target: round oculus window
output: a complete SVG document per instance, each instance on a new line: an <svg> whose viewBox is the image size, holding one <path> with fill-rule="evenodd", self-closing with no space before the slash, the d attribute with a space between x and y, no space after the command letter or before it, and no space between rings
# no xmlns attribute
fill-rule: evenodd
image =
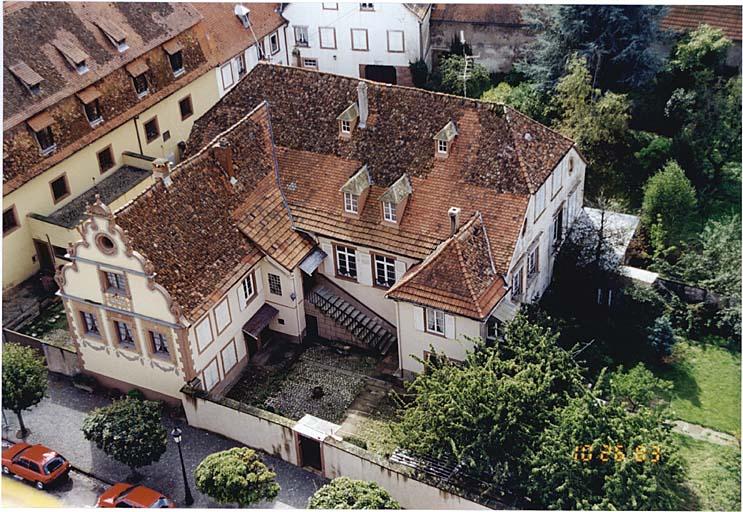
<svg viewBox="0 0 743 512"><path fill-rule="evenodd" d="M99 249L106 254L112 254L115 250L115 245L112 239L106 235L101 234L96 238L96 242Z"/></svg>

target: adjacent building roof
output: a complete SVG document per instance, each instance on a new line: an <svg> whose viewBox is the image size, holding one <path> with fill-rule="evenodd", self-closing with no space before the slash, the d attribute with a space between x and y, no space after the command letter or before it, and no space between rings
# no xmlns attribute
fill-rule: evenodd
<svg viewBox="0 0 743 512"><path fill-rule="evenodd" d="M402 300L452 312L461 315L481 320L487 317L507 291L503 278L497 274L490 251L490 245L486 228L481 215L478 211L451 237L445 241L429 256L421 263L412 269L390 289L386 296L393 299Z"/></svg>
<svg viewBox="0 0 743 512"><path fill-rule="evenodd" d="M194 3L193 5L203 18L200 28L208 45L208 59L214 65L222 64L256 43L256 38L260 40L280 27L288 23L278 11L279 3L249 3L245 5L251 10L249 16L251 27L246 29L234 13L235 3Z"/></svg>
<svg viewBox="0 0 743 512"><path fill-rule="evenodd" d="M693 30L704 24L722 29L726 37L734 41L741 41L742 21L742 7L733 5L724 6L716 5L676 5L669 6L667 14L661 23L661 28L682 31Z"/></svg>
<svg viewBox="0 0 743 512"><path fill-rule="evenodd" d="M431 22L451 22L498 25L507 26L520 26L524 24L522 20L521 11L522 6L515 4L467 4L434 4L431 16Z"/></svg>
<svg viewBox="0 0 743 512"><path fill-rule="evenodd" d="M6 2L4 6L3 33L3 51L5 66L3 72L4 96L4 131L66 97L92 84L104 76L197 23L201 17L194 8L185 3L71 2ZM125 36L129 48L122 54L114 47L101 27L116 26ZM90 71L81 75L68 64L65 54L74 60L84 59ZM36 75L42 78L40 94L32 95L20 81L37 81ZM19 68L22 76L18 79ZM15 66L15 74L10 68Z"/></svg>

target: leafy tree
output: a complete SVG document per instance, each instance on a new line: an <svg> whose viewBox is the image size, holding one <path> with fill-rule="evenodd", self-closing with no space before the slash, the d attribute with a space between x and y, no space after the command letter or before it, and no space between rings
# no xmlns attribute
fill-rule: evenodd
<svg viewBox="0 0 743 512"><path fill-rule="evenodd" d="M388 492L375 483L359 480L353 480L347 477L340 477L334 479L328 484L317 490L309 500L308 509L401 509L399 503L392 498Z"/></svg>
<svg viewBox="0 0 743 512"><path fill-rule="evenodd" d="M39 403L43 398L47 389L47 370L44 364L44 360L32 348L12 343L7 343L3 345L2 364L2 408L12 410L17 416L20 428L19 436L25 438L28 433L22 418L22 411Z"/></svg>
<svg viewBox="0 0 743 512"><path fill-rule="evenodd" d="M412 76L412 80L415 87L422 88L425 86L428 80L428 66L424 60L419 59L413 62L410 62L409 67Z"/></svg>
<svg viewBox="0 0 743 512"><path fill-rule="evenodd" d="M525 16L527 22L536 26L537 36L526 52L526 58L516 64L516 69L523 73L543 90L552 89L568 67L567 57L576 52L587 60L591 82L601 88L622 92L630 89L643 87L653 78L662 66L662 60L657 50L658 44L665 36L658 25L664 14L663 6L581 5L564 5L560 6L540 6L527 9Z"/></svg>
<svg viewBox="0 0 743 512"><path fill-rule="evenodd" d="M523 82L517 85L513 86L504 81L484 92L481 98L484 101L503 103L508 105L542 123L549 123L549 119L551 108L544 94L539 91L534 84Z"/></svg>
<svg viewBox="0 0 743 512"><path fill-rule="evenodd" d="M621 366L612 374L609 382L612 399L624 404L630 411L635 412L639 407L649 406L665 394L669 393L673 387L672 383L657 378L647 369L643 363L639 363L629 371L625 371Z"/></svg>
<svg viewBox="0 0 743 512"><path fill-rule="evenodd" d="M277 497L281 487L275 482L276 474L264 464L254 450L243 447L236 447L224 451L211 454L206 457L200 462L195 471L195 481L198 489L221 504L236 503L242 508L260 502L273 500Z"/></svg>
<svg viewBox="0 0 743 512"><path fill-rule="evenodd" d="M157 402L127 398L114 401L111 405L91 411L83 422L82 430L85 438L96 443L97 447L116 460L130 467L135 477L137 468L157 462L166 450L167 434L162 424L161 413L161 405Z"/></svg>
<svg viewBox="0 0 743 512"><path fill-rule="evenodd" d="M687 227L688 220L693 213L697 203L695 189L679 165L674 161L669 161L660 171L650 178L645 186L642 210L642 220L646 227L652 226L657 220L660 214L667 236L666 242L676 243L681 235Z"/></svg>
<svg viewBox="0 0 743 512"><path fill-rule="evenodd" d="M439 70L441 77L441 87L442 91L452 94L474 98L479 98L486 89L490 88L491 84L489 73L485 67L480 64L471 62L467 64L467 73L466 90L462 78L465 66L465 58L460 55L451 54L447 57L441 59L439 63Z"/></svg>
<svg viewBox="0 0 743 512"><path fill-rule="evenodd" d="M675 338L674 331L669 318L666 316L660 316L654 321L653 325L649 328L647 337L650 346L661 360L666 357L671 355L673 346L675 343Z"/></svg>
<svg viewBox="0 0 743 512"><path fill-rule="evenodd" d="M629 411L623 402L608 392L604 402L597 399L605 390L600 376L594 391L571 399L559 413L556 421L547 428L539 438L539 448L531 458L531 477L528 485L531 497L539 507L570 510L581 509L670 510L679 508L684 491L683 487L686 471L669 428L664 423L665 417L661 411L643 406L637 407L635 411Z"/></svg>
<svg viewBox="0 0 743 512"><path fill-rule="evenodd" d="M641 178L634 183L643 183L656 171L672 158L672 141L670 138L648 132L638 132L634 134L637 142L641 144L641 148L634 153L640 172L635 178Z"/></svg>
<svg viewBox="0 0 743 512"><path fill-rule="evenodd" d="M550 331L531 323L520 315L506 325L503 338L487 345L475 339L475 348L461 365L450 364L445 357L432 357L425 364L425 370L407 387L414 398L404 406L401 420L396 426L401 446L416 453L438 457L453 457L468 472L479 476L497 488L504 485L521 486L528 471L524 455L533 448L535 437L554 416L554 412L579 385L579 370L569 354L555 344L555 335Z"/></svg>

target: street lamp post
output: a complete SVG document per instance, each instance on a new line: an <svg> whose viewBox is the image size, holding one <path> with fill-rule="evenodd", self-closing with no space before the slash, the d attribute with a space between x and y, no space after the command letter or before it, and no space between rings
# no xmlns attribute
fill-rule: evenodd
<svg viewBox="0 0 743 512"><path fill-rule="evenodd" d="M185 490L185 504L189 505L193 504L194 500L191 493L187 478L183 456L181 447L182 433L181 429L176 426L172 431L171 435L178 448L180 459Z"/></svg>

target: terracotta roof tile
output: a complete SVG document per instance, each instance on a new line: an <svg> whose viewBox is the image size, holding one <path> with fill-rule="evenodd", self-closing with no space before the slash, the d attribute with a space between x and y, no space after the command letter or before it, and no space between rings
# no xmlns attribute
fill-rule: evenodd
<svg viewBox="0 0 743 512"><path fill-rule="evenodd" d="M726 36L734 41L741 41L742 21L742 10L741 6L730 5L726 6L716 5L675 5L669 7L667 14L661 23L661 28L682 31L693 30L704 24L722 29Z"/></svg>
<svg viewBox="0 0 743 512"><path fill-rule="evenodd" d="M428 257L421 263L412 269L390 289L386 296L394 299L408 301L444 310L480 320L485 319L506 293L505 281L496 272L490 252L490 246L486 228L481 215L478 211L459 229L457 233L445 241Z"/></svg>

